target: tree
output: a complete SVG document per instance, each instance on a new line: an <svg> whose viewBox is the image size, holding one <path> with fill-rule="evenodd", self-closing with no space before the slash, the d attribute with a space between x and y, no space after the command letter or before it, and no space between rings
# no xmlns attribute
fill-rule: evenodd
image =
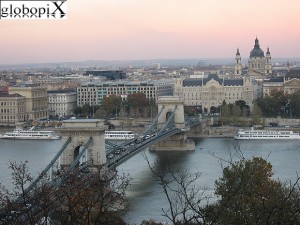
<svg viewBox="0 0 300 225"><path fill-rule="evenodd" d="M74 111L74 114L76 115L80 115L84 112L82 112L82 107L78 106L77 106Z"/></svg>
<svg viewBox="0 0 300 225"><path fill-rule="evenodd" d="M300 194L297 180L295 184L291 185L287 185L277 180L272 179L273 173L271 164L261 157L254 157L251 159L247 159L243 158L238 161L229 163L231 164L223 169L223 175L220 179L216 181L216 194L220 199L213 207L215 212L212 216L212 220L217 218L218 224L229 225L252 224L299 224L300 222L299 206L300 200Z"/></svg>
<svg viewBox="0 0 300 225"><path fill-rule="evenodd" d="M261 109L256 102L253 105L252 121L254 125L262 125L262 111Z"/></svg>
<svg viewBox="0 0 300 225"><path fill-rule="evenodd" d="M250 110L250 108L246 103L244 100L239 100L235 102L235 105L239 106L242 114L242 116L247 116Z"/></svg>
<svg viewBox="0 0 300 225"><path fill-rule="evenodd" d="M52 183L45 177L35 186L30 190L25 189L32 180L32 178L27 169L26 163L11 163L10 167L12 170L14 189L17 191L9 191L3 187L0 190L0 220L1 224L17 225L24 224L36 225L41 224L45 225L46 221L50 221L54 225L71 225L75 224L86 225L92 225L96 224L101 225L111 224L122 225L126 224L122 220L120 216L125 210L127 205L125 191L129 183L129 179L127 175L119 175L103 169L102 167L94 168L93 172L87 173L83 173L79 170L71 171L67 173L60 173L60 177L59 182Z"/></svg>
<svg viewBox="0 0 300 225"><path fill-rule="evenodd" d="M143 93L133 93L135 94L130 94L127 96L127 100L128 104L132 107L143 107L148 105L148 101L145 94Z"/></svg>
<svg viewBox="0 0 300 225"><path fill-rule="evenodd" d="M92 113L92 109L90 105L88 104L86 104L82 106L82 114L86 117L90 116Z"/></svg>
<svg viewBox="0 0 300 225"><path fill-rule="evenodd" d="M164 193L169 204L169 209L163 209L163 215L167 217L174 225L190 225L194 224L203 225L228 225L255 224L259 225L264 224L268 225L279 224L288 224L293 225L300 224L300 195L299 178L293 183L286 183L273 179L274 174L271 164L261 157L253 157L247 160L241 152L239 146L234 146L234 153L230 152L230 159L228 160L214 156L220 160L223 171L223 175L215 183L215 193L218 200L213 203L209 203L202 188L195 185L195 181L200 177L200 174L189 174L186 170L170 171L167 166L159 170L155 170L149 165L150 169L158 179Z"/></svg>
<svg viewBox="0 0 300 225"><path fill-rule="evenodd" d="M289 104L286 106L288 106L289 116L295 117L294 116L298 118L300 117L300 91L296 91L298 92L295 92L289 96L288 95L289 100Z"/></svg>
<svg viewBox="0 0 300 225"><path fill-rule="evenodd" d="M221 106L220 115L221 116L220 120L222 123L226 123L230 120L229 119L231 113L230 112L230 108L226 102L225 100L224 100Z"/></svg>
<svg viewBox="0 0 300 225"><path fill-rule="evenodd" d="M111 96L105 97L103 98L102 105L102 109L105 114L105 118L108 118L116 115L118 108L120 109L120 107L122 102L122 98L119 96L113 95L109 95Z"/></svg>
<svg viewBox="0 0 300 225"><path fill-rule="evenodd" d="M149 106L149 102L147 99L145 94L143 93L135 93L133 94L129 94L127 97L127 110L129 111L130 115L134 115L138 117L143 116L141 115L146 115L145 111L147 111L147 107Z"/></svg>
<svg viewBox="0 0 300 225"><path fill-rule="evenodd" d="M206 211L204 207L208 201L209 197L205 195L205 189L195 186L195 182L199 179L201 174L199 172L191 174L185 169L179 168L176 172L172 172L167 163L163 168L151 166L149 161L145 155L144 156L152 173L157 177L159 183L162 188L168 202L169 206L168 208L162 208L162 215L169 219L174 225L182 225L205 224L206 216ZM145 221L141 224L156 224L152 221Z"/></svg>
<svg viewBox="0 0 300 225"><path fill-rule="evenodd" d="M237 124L241 115L241 110L239 106L235 104L236 105L232 105L232 111L231 109L232 119L234 124Z"/></svg>

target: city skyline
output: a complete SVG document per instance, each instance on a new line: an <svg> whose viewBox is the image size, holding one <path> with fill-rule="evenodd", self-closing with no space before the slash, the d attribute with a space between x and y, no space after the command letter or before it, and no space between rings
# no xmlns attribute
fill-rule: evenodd
<svg viewBox="0 0 300 225"><path fill-rule="evenodd" d="M82 0L67 1L67 20L0 20L0 31L2 35L0 45L1 53L0 64L39 63L45 63L69 61L100 60L137 60L160 59L197 58L234 58L238 47L242 58L247 59L252 48L256 37L260 40L260 48L265 52L269 46L272 57L300 58L300 35L298 10L300 6L300 2L296 0L291 0L276 2L270 0L260 1L256 0L248 1L229 0L225 2L220 0L209 1L191 0L186 1L180 0L154 0L150 2L137 0Z"/></svg>

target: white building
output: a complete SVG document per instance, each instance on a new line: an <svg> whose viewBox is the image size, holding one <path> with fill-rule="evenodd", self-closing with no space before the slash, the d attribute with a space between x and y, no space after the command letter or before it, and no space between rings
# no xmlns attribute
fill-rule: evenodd
<svg viewBox="0 0 300 225"><path fill-rule="evenodd" d="M127 97L127 95L137 93L144 93L147 99L156 101L159 96L173 95L174 80L161 80L155 81L153 80L137 82L139 81L135 81L117 80L119 81L109 82L87 83L77 88L77 105L82 106L86 104L91 105L100 105L104 97L112 95L121 96L123 99Z"/></svg>
<svg viewBox="0 0 300 225"><path fill-rule="evenodd" d="M77 105L77 95L75 90L52 90L48 92L49 105L50 115L55 116L63 117L68 116L74 113L74 111Z"/></svg>

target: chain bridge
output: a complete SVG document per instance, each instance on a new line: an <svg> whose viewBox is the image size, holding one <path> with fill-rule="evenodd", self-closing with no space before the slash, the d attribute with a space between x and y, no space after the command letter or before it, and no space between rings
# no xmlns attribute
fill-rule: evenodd
<svg viewBox="0 0 300 225"><path fill-rule="evenodd" d="M133 139L117 144L105 140L105 129L104 120L98 119L73 119L62 121L62 127L56 129L61 135L63 144L54 157L40 174L29 186L25 191L26 195L30 196L34 191L37 188L47 179L49 186L57 187L65 181L72 172L78 172L90 174L100 168L105 171L111 171L113 175L116 167L143 150L149 147L155 151L175 150L178 151L195 150L195 145L193 141L187 139L186 134L192 127L201 124L200 117L189 118L184 115L183 99L178 96L165 96L158 99L158 114L149 127ZM16 202L23 201L20 199L16 199Z"/></svg>
<svg viewBox="0 0 300 225"><path fill-rule="evenodd" d="M28 187L27 191L30 191L43 177L47 176L50 181L56 184L63 182L62 172L66 174L70 171L77 169L84 172L88 172L99 166L103 166L107 169L114 169L121 164L136 154L149 147L153 150L157 151L172 150L195 150L195 145L191 140L187 139L186 134L192 126L200 125L201 121L199 117L191 118L185 117L184 112L183 101L181 97L177 96L163 96L157 101L158 107L158 114L151 124L142 134L131 140L123 142L118 145L105 140L105 129L104 120L96 119L73 119L62 121L62 126L56 130L61 133L63 145L55 156L32 184Z"/></svg>

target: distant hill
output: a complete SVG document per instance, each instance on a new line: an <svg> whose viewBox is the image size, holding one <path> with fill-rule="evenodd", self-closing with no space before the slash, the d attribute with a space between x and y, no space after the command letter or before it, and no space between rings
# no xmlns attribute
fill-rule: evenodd
<svg viewBox="0 0 300 225"><path fill-rule="evenodd" d="M0 70L4 70L37 69L69 69L80 68L85 69L92 68L115 69L121 68L136 67L147 67L152 66L159 63L161 67L178 67L197 66L220 65L234 65L234 58L202 58L196 59L160 59L138 60L130 60L114 61L92 60L73 62L42 63L15 64L0 64ZM288 61L291 64L300 64L300 58L273 58L272 61L274 63L286 64ZM242 63L247 64L247 59L244 59Z"/></svg>

